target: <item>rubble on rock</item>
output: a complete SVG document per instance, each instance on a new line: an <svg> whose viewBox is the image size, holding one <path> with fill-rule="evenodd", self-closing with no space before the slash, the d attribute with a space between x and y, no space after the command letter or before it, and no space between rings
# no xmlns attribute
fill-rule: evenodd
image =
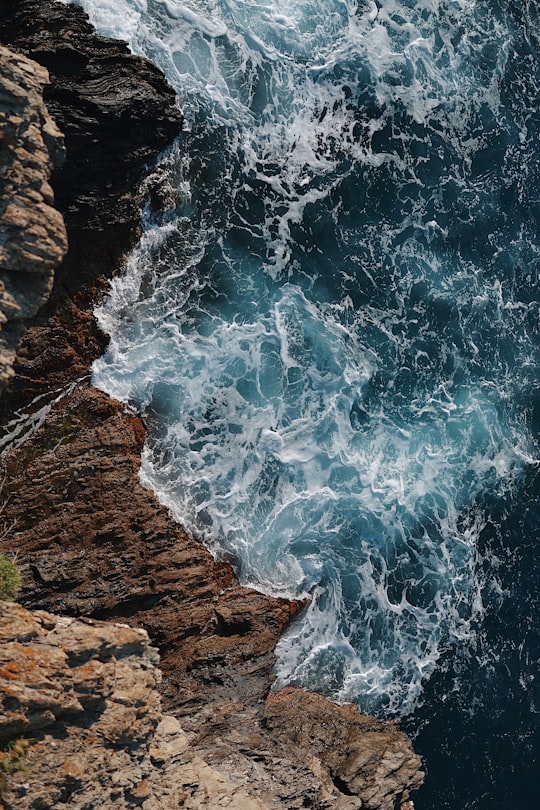
<svg viewBox="0 0 540 810"><path fill-rule="evenodd" d="M67 161L51 179L68 227L70 249L57 274L53 293L22 341L14 366L16 374L3 398L4 416L41 394L57 401L43 419L8 426L7 433L16 439L0 459L1 552L16 553L22 574L21 601L36 614L0 602L1 680L4 736L21 734L37 739L27 750L29 773L12 774L9 806L100 807L277 809L282 808L410 810L409 793L421 783L420 762L406 736L392 723L362 717L354 707L339 707L322 697L297 690L271 693L275 643L302 605L239 586L230 563L217 560L193 538L188 536L137 479L145 428L141 418L81 380L105 345L92 314L93 303L136 236L139 223L137 186L145 161L156 155L181 127L181 116L159 70L130 55L124 45L94 35L81 9L41 0L22 0L0 6L0 38L46 65L52 78L46 98L66 136ZM103 171L123 148L126 157L110 175L94 171L101 154ZM145 628L161 655L162 683L153 651L139 625ZM83 156L86 142L95 165L85 174ZM137 105L136 95L144 85L145 104ZM136 121L131 141L124 121ZM162 717L157 689L170 716ZM105 619L130 625L102 624ZM118 75L118 92L110 92Z"/></svg>

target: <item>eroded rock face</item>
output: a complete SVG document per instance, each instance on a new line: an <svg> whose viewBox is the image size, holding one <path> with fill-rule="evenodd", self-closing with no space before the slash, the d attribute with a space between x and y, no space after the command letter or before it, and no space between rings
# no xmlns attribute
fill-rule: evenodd
<svg viewBox="0 0 540 810"><path fill-rule="evenodd" d="M183 117L176 103L175 95L159 69L146 60L131 54L124 43L97 36L82 8L48 0L1 0L0 5L0 42L30 57L47 69L51 81L44 89L45 104L65 137L66 160L51 178L55 202L67 225L70 250L55 274L54 285L48 306L43 308L22 341L14 365L16 374L3 401L4 414L22 407L33 398L63 386L69 380L87 373L91 362L102 353L107 341L97 328L92 313L97 298L107 289L107 281L120 267L125 253L133 246L139 234L141 197L138 186L153 160L181 132Z"/></svg>
<svg viewBox="0 0 540 810"><path fill-rule="evenodd" d="M0 323L0 388L4 386L13 372L11 367L24 322L31 318L48 299L53 285L55 269L59 266L67 251L67 233L62 216L53 206L53 194L49 181L52 168L61 164L65 155L63 137L43 103L43 91L49 82L48 71L35 62L0 45Z"/></svg>
<svg viewBox="0 0 540 810"><path fill-rule="evenodd" d="M31 439L0 458L0 515L9 532L0 543L2 550L17 552L24 583L19 599L27 606L98 619L115 618L145 627L160 647L166 680L164 691L177 711L189 713L199 707L211 713L213 703L228 699L233 689L240 700L261 701L270 687L274 645L298 609L297 603L272 598L238 586L231 565L214 560L211 554L174 523L152 494L140 485L137 478L145 432L142 420L100 391L83 385L60 401Z"/></svg>
<svg viewBox="0 0 540 810"><path fill-rule="evenodd" d="M51 81L44 94L47 107L65 136L67 156L61 172L53 178L58 208L63 212L68 228L78 228L98 234L115 227L138 225L140 217L139 202L136 189L144 168L162 150L169 145L181 129L183 117L175 102L175 95L160 70L147 60L131 54L125 42L97 36L82 8L48 0L18 0L5 3L4 15L0 15L0 40L12 48L29 56L48 69Z"/></svg>
<svg viewBox="0 0 540 810"><path fill-rule="evenodd" d="M93 808L167 810L227 807L248 810L260 810L265 806L202 760L192 749L176 718L162 714L158 685L161 679L157 654L144 631L117 624L75 620L40 611L31 613L15 603L0 602L0 744L19 739L29 740L18 769L6 776L2 801L12 810L26 810L30 808Z"/></svg>
<svg viewBox="0 0 540 810"><path fill-rule="evenodd" d="M422 781L419 771L419 759L396 726L359 714L355 706L330 704L324 697L297 689L286 689L269 696L264 711L264 727L271 732L274 739L281 740L284 747L293 747L308 760L315 757L321 773L326 773L333 785L350 796L358 797L361 801L360 807L370 809L396 807L405 803L409 791L419 787Z"/></svg>
<svg viewBox="0 0 540 810"><path fill-rule="evenodd" d="M32 439L2 456L0 478L4 482L0 510L7 533L0 545L2 552L16 552L23 577L21 599L27 607L101 619L109 618L144 627L159 646L164 679L160 689L166 708L179 719L196 756L270 810L310 807L320 810L364 808L390 810L406 805L409 793L421 782L420 762L406 736L393 724L362 717L354 707L339 707L322 697L291 689L272 695L274 644L302 605L239 587L230 564L218 561L171 520L166 510L138 482L139 457L145 434L142 420L102 393L83 384L59 402Z"/></svg>
<svg viewBox="0 0 540 810"><path fill-rule="evenodd" d="M32 808L143 808L149 810L204 809L226 807L236 810L271 810L307 807L344 810L406 807L404 787L418 785L417 764L396 728L359 715L352 706L335 707L321 696L288 689L266 700L263 724L250 717L250 736L238 741L238 731L232 727L229 751L220 737L195 745L176 718L162 712L158 687L161 680L157 654L144 631L119 624L67 618L40 611L30 612L16 604L0 601L0 744L24 740L21 768L7 774L2 798L12 810ZM234 759L230 752L240 743L240 752Z"/></svg>

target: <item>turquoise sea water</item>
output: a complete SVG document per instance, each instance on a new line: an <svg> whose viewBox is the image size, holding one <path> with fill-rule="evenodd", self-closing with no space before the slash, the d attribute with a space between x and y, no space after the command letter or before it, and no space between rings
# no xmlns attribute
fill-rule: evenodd
<svg viewBox="0 0 540 810"><path fill-rule="evenodd" d="M147 0L83 0L100 32L121 37L161 66L177 91L186 116L186 131L159 168L160 194L168 209L158 217L147 211L144 237L98 315L112 345L94 369L95 383L145 412L151 428L140 475L188 528L198 533L212 549L234 560L242 580L269 592L312 596L311 606L278 645L277 682L313 688L381 716L401 716L425 759L429 776L416 808L534 808L534 759L538 746L538 542L539 306L539 8L534 2L291 0Z"/></svg>

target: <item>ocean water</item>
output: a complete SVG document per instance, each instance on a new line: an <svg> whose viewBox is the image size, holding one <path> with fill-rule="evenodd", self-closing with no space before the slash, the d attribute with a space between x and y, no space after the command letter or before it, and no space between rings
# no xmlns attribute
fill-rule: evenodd
<svg viewBox="0 0 540 810"><path fill-rule="evenodd" d="M83 0L100 32L123 38L163 68L186 115L186 130L158 167L152 186L166 211L147 205L144 236L97 316L111 338L109 351L94 367L94 383L144 412L150 428L140 476L188 529L197 533L217 553L234 561L241 580L270 593L312 597L309 607L278 645L277 685L294 684L323 692L379 716L401 717L426 762L428 777L416 800L418 810L536 807L535 760L539 745L539 577L535 554L539 536L539 266L540 9L538 3L476 0L296 0Z"/></svg>

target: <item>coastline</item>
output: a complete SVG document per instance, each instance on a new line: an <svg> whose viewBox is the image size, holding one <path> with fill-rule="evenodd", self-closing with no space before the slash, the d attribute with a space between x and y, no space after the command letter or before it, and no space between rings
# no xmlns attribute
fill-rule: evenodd
<svg viewBox="0 0 540 810"><path fill-rule="evenodd" d="M128 52L126 46L91 33L80 8L25 0L0 25L0 42L44 63L53 82L44 99L66 137L67 161L52 177L57 203L67 224L70 251L56 277L50 301L29 326L15 363L15 376L1 404L5 417L37 398L76 382L75 387L55 404L37 433L2 458L3 518L10 530L2 541L2 550L17 553L23 577L22 605L68 615L118 621L145 628L160 651L164 679L160 690L165 709L179 718L195 749L205 760L231 773L241 773L262 807L411 808L409 792L421 783L420 761L395 724L361 716L353 707L339 707L322 697L291 689L270 695L275 643L302 605L263 595L238 585L231 564L217 560L178 526L136 478L145 434L143 420L87 383L91 364L107 344L92 315L95 301L106 292L109 278L122 267L122 258L136 242L140 226L140 193L136 191L144 169L173 138L181 124L181 116L173 114L174 96L155 67ZM97 82L100 57L109 72L114 59L134 96L140 96L141 70L148 70L148 87L156 91L154 108L150 91L136 107L138 141L131 146L132 162L124 163L113 195L108 170L119 150L126 158L126 126L107 128L97 116L97 130L84 133L76 115L75 77L91 73L78 98L88 104L88 81L100 85L99 96L106 99L112 82ZM113 140L109 164L96 156L108 138ZM166 111L158 139L147 145L156 132L156 113L163 105ZM85 140L94 148L92 161L84 161ZM62 15L68 15L67 33L68 43L62 40ZM127 90L120 109L133 111ZM118 107L111 119L123 119ZM106 103L105 124L112 108Z"/></svg>

